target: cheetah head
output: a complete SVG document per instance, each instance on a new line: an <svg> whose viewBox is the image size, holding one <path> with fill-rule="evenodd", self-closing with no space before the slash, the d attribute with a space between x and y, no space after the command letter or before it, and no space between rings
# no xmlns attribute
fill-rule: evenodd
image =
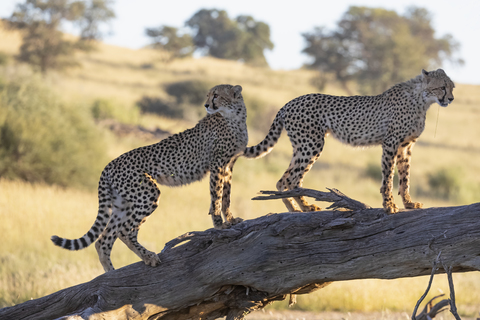
<svg viewBox="0 0 480 320"><path fill-rule="evenodd" d="M212 114L219 113L227 118L237 117L240 113L244 113L245 107L241 93L242 91L242 87L238 85L234 86L224 84L226 85L218 85L212 88L207 95L207 100L204 106L205 106L207 113Z"/></svg>
<svg viewBox="0 0 480 320"><path fill-rule="evenodd" d="M423 94L427 102L432 103L437 103L443 107L447 107L454 99L453 92L454 84L442 69L437 69L437 70L428 72L422 69L423 84L424 88Z"/></svg>

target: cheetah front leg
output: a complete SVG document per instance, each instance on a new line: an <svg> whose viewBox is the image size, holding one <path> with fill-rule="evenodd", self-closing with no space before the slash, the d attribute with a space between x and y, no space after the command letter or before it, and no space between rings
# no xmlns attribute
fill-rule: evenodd
<svg viewBox="0 0 480 320"><path fill-rule="evenodd" d="M235 219L230 209L231 184L232 177L233 171L233 166L236 161L236 159L229 164L225 170L225 173L223 181L222 209L223 214L225 219L225 224L234 225L243 221L243 219L238 217Z"/></svg>
<svg viewBox="0 0 480 320"><path fill-rule="evenodd" d="M230 227L232 225L229 223L223 223L222 212L222 200L224 185L224 169L221 167L215 167L210 169L210 187L211 203L209 213L211 215L213 223L215 229L225 229Z"/></svg>
<svg viewBox="0 0 480 320"><path fill-rule="evenodd" d="M397 165L399 176L399 195L401 195L404 205L405 209L413 209L422 208L423 204L418 202L413 202L410 195L409 191L410 185L410 170L411 154L412 150L415 140L410 142L406 142L401 145L397 153Z"/></svg>
<svg viewBox="0 0 480 320"><path fill-rule="evenodd" d="M393 138L386 139L382 146L383 151L382 154L382 185L380 191L382 195L383 199L383 207L385 212L389 214L393 214L398 212L399 210L398 206L394 203L393 194L393 181L395 162L395 157L397 153L397 146Z"/></svg>

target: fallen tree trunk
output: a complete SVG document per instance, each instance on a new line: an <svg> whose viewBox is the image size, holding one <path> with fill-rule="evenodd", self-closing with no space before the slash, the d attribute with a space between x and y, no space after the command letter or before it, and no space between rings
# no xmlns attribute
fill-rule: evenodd
<svg viewBox="0 0 480 320"><path fill-rule="evenodd" d="M480 203L467 206L406 210L394 215L386 215L382 209L359 209L352 211L329 211L273 214L244 222L226 230L210 230L189 233L169 242L160 255L163 264L153 269L140 262L102 275L89 282L65 289L45 297L0 310L0 319L213 319L224 316L228 319L242 319L246 313L261 308L275 300L284 300L287 294L305 294L323 287L334 281L371 278L388 279L426 275L432 272L432 262L439 258L443 265L451 267L453 272L480 271Z"/></svg>

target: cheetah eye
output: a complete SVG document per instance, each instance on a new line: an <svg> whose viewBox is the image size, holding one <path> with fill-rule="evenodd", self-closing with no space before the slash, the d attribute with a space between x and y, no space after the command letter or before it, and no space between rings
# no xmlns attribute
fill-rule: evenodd
<svg viewBox="0 0 480 320"><path fill-rule="evenodd" d="M218 96L219 95L215 93L214 96L214 98L217 98Z"/></svg>

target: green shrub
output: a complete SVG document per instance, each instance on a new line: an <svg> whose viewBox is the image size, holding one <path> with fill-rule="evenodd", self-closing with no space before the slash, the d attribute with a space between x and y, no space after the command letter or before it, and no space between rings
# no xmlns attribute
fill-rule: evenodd
<svg viewBox="0 0 480 320"><path fill-rule="evenodd" d="M110 100L102 99L98 99L93 102L91 109L92 115L95 120L115 119L115 112L113 102L112 104Z"/></svg>
<svg viewBox="0 0 480 320"><path fill-rule="evenodd" d="M2 66L7 65L10 59L10 56L7 54L3 52L0 52L0 66Z"/></svg>
<svg viewBox="0 0 480 320"><path fill-rule="evenodd" d="M369 162L364 172L364 176L371 179L379 182L382 181L383 176L380 163L375 163Z"/></svg>
<svg viewBox="0 0 480 320"><path fill-rule="evenodd" d="M101 98L94 101L91 107L91 112L94 119L97 120L114 119L120 122L125 123L133 123L138 122L139 116L139 111L137 107L130 108L122 104L109 99Z"/></svg>
<svg viewBox="0 0 480 320"><path fill-rule="evenodd" d="M168 94L176 98L178 104L187 103L195 105L202 104L206 101L206 96L208 92L212 86L208 83L203 81L197 80L187 80L189 81L184 81L172 83L167 85L165 89Z"/></svg>
<svg viewBox="0 0 480 320"><path fill-rule="evenodd" d="M373 162L369 162L363 174L364 177L371 179L378 182L381 182L383 178L382 169L380 161L377 163ZM397 168L395 166L395 171L393 179L393 183L394 187L399 185L398 184L398 180L399 181Z"/></svg>
<svg viewBox="0 0 480 320"><path fill-rule="evenodd" d="M441 198L447 200L454 200L458 198L460 194L460 190L462 185L462 175L459 169L455 168L442 168L427 174L427 179L430 190L430 195L434 197Z"/></svg>
<svg viewBox="0 0 480 320"><path fill-rule="evenodd" d="M243 93L243 96L247 111L247 125L250 130L254 130L262 133L268 132L273 120L278 112L279 108L278 106L272 105L254 95L250 95L247 93Z"/></svg>
<svg viewBox="0 0 480 320"><path fill-rule="evenodd" d="M41 182L63 186L92 187L96 186L99 174L106 163L105 148L101 133L97 130L87 109L61 102L46 86L41 83L41 79L33 75L23 76L7 79L0 74L0 178L17 179L33 182Z"/></svg>

